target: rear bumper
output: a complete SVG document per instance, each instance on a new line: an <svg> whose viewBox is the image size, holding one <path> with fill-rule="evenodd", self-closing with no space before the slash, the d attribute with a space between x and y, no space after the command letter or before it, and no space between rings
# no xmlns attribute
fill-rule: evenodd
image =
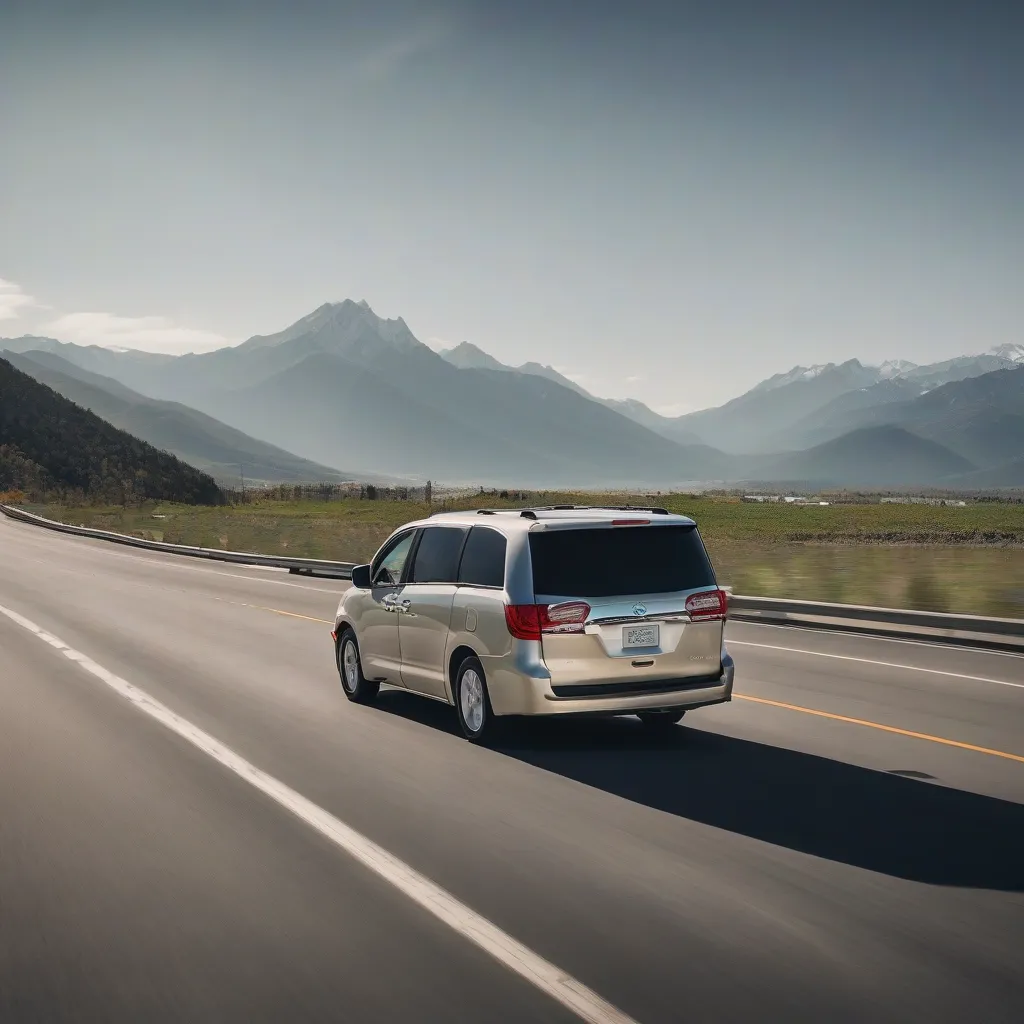
<svg viewBox="0 0 1024 1024"><path fill-rule="evenodd" d="M730 655L723 650L721 674L709 677L650 680L639 683L581 685L577 687L553 687L546 668L539 658L532 658L529 650L521 649L508 658L484 659L491 705L495 715L629 714L641 711L694 708L727 702L732 698L735 667Z"/></svg>

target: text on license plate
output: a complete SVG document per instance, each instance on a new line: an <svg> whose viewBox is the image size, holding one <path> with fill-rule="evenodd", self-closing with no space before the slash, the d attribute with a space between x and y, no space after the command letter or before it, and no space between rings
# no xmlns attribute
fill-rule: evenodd
<svg viewBox="0 0 1024 1024"><path fill-rule="evenodd" d="M623 648L642 648L655 647L659 645L659 626L655 624L644 624L635 626L627 626L623 628L623 635L622 644Z"/></svg>

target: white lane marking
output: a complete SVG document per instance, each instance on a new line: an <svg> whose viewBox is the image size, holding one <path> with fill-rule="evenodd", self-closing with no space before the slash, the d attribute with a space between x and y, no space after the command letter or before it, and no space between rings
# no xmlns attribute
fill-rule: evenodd
<svg viewBox="0 0 1024 1024"><path fill-rule="evenodd" d="M60 652L166 728L180 736L282 806L458 933L491 955L494 959L575 1013L580 1019L593 1024L634 1024L638 1023L588 988L513 938L423 875L345 823L269 774L265 773L225 745L127 681L113 673L23 616L0 605L0 613Z"/></svg>
<svg viewBox="0 0 1024 1024"><path fill-rule="evenodd" d="M746 646L786 652L868 664L883 667L899 669L973 681L1024 689L1024 684L986 677L977 676L900 663L895 663L852 656L801 649L778 645L771 645L730 639L725 642L727 646Z"/></svg>

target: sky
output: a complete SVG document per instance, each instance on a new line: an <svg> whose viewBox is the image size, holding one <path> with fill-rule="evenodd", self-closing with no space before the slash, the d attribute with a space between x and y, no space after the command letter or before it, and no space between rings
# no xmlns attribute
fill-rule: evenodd
<svg viewBox="0 0 1024 1024"><path fill-rule="evenodd" d="M282 329L327 300L364 299L383 317L402 316L417 336L437 349L469 340L506 363L547 362L601 396L636 398L675 414L720 403L790 366L848 359L934 361L1024 338L1024 5L1006 0L832 0L828 3L733 0L343 2L0 0L0 336L43 333L63 340L173 352L202 351Z"/></svg>

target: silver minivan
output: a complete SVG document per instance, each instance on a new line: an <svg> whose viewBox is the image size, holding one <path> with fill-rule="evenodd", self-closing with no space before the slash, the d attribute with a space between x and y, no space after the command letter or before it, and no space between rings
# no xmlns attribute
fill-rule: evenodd
<svg viewBox="0 0 1024 1024"><path fill-rule="evenodd" d="M687 710L731 700L735 667L722 642L728 606L693 520L662 509L555 507L446 513L402 527L387 540L369 565L358 566L337 610L333 635L341 683L350 701L370 702L384 683L454 705L463 733L474 743L484 739L495 716L577 714L634 715L653 729L677 724Z"/></svg>

